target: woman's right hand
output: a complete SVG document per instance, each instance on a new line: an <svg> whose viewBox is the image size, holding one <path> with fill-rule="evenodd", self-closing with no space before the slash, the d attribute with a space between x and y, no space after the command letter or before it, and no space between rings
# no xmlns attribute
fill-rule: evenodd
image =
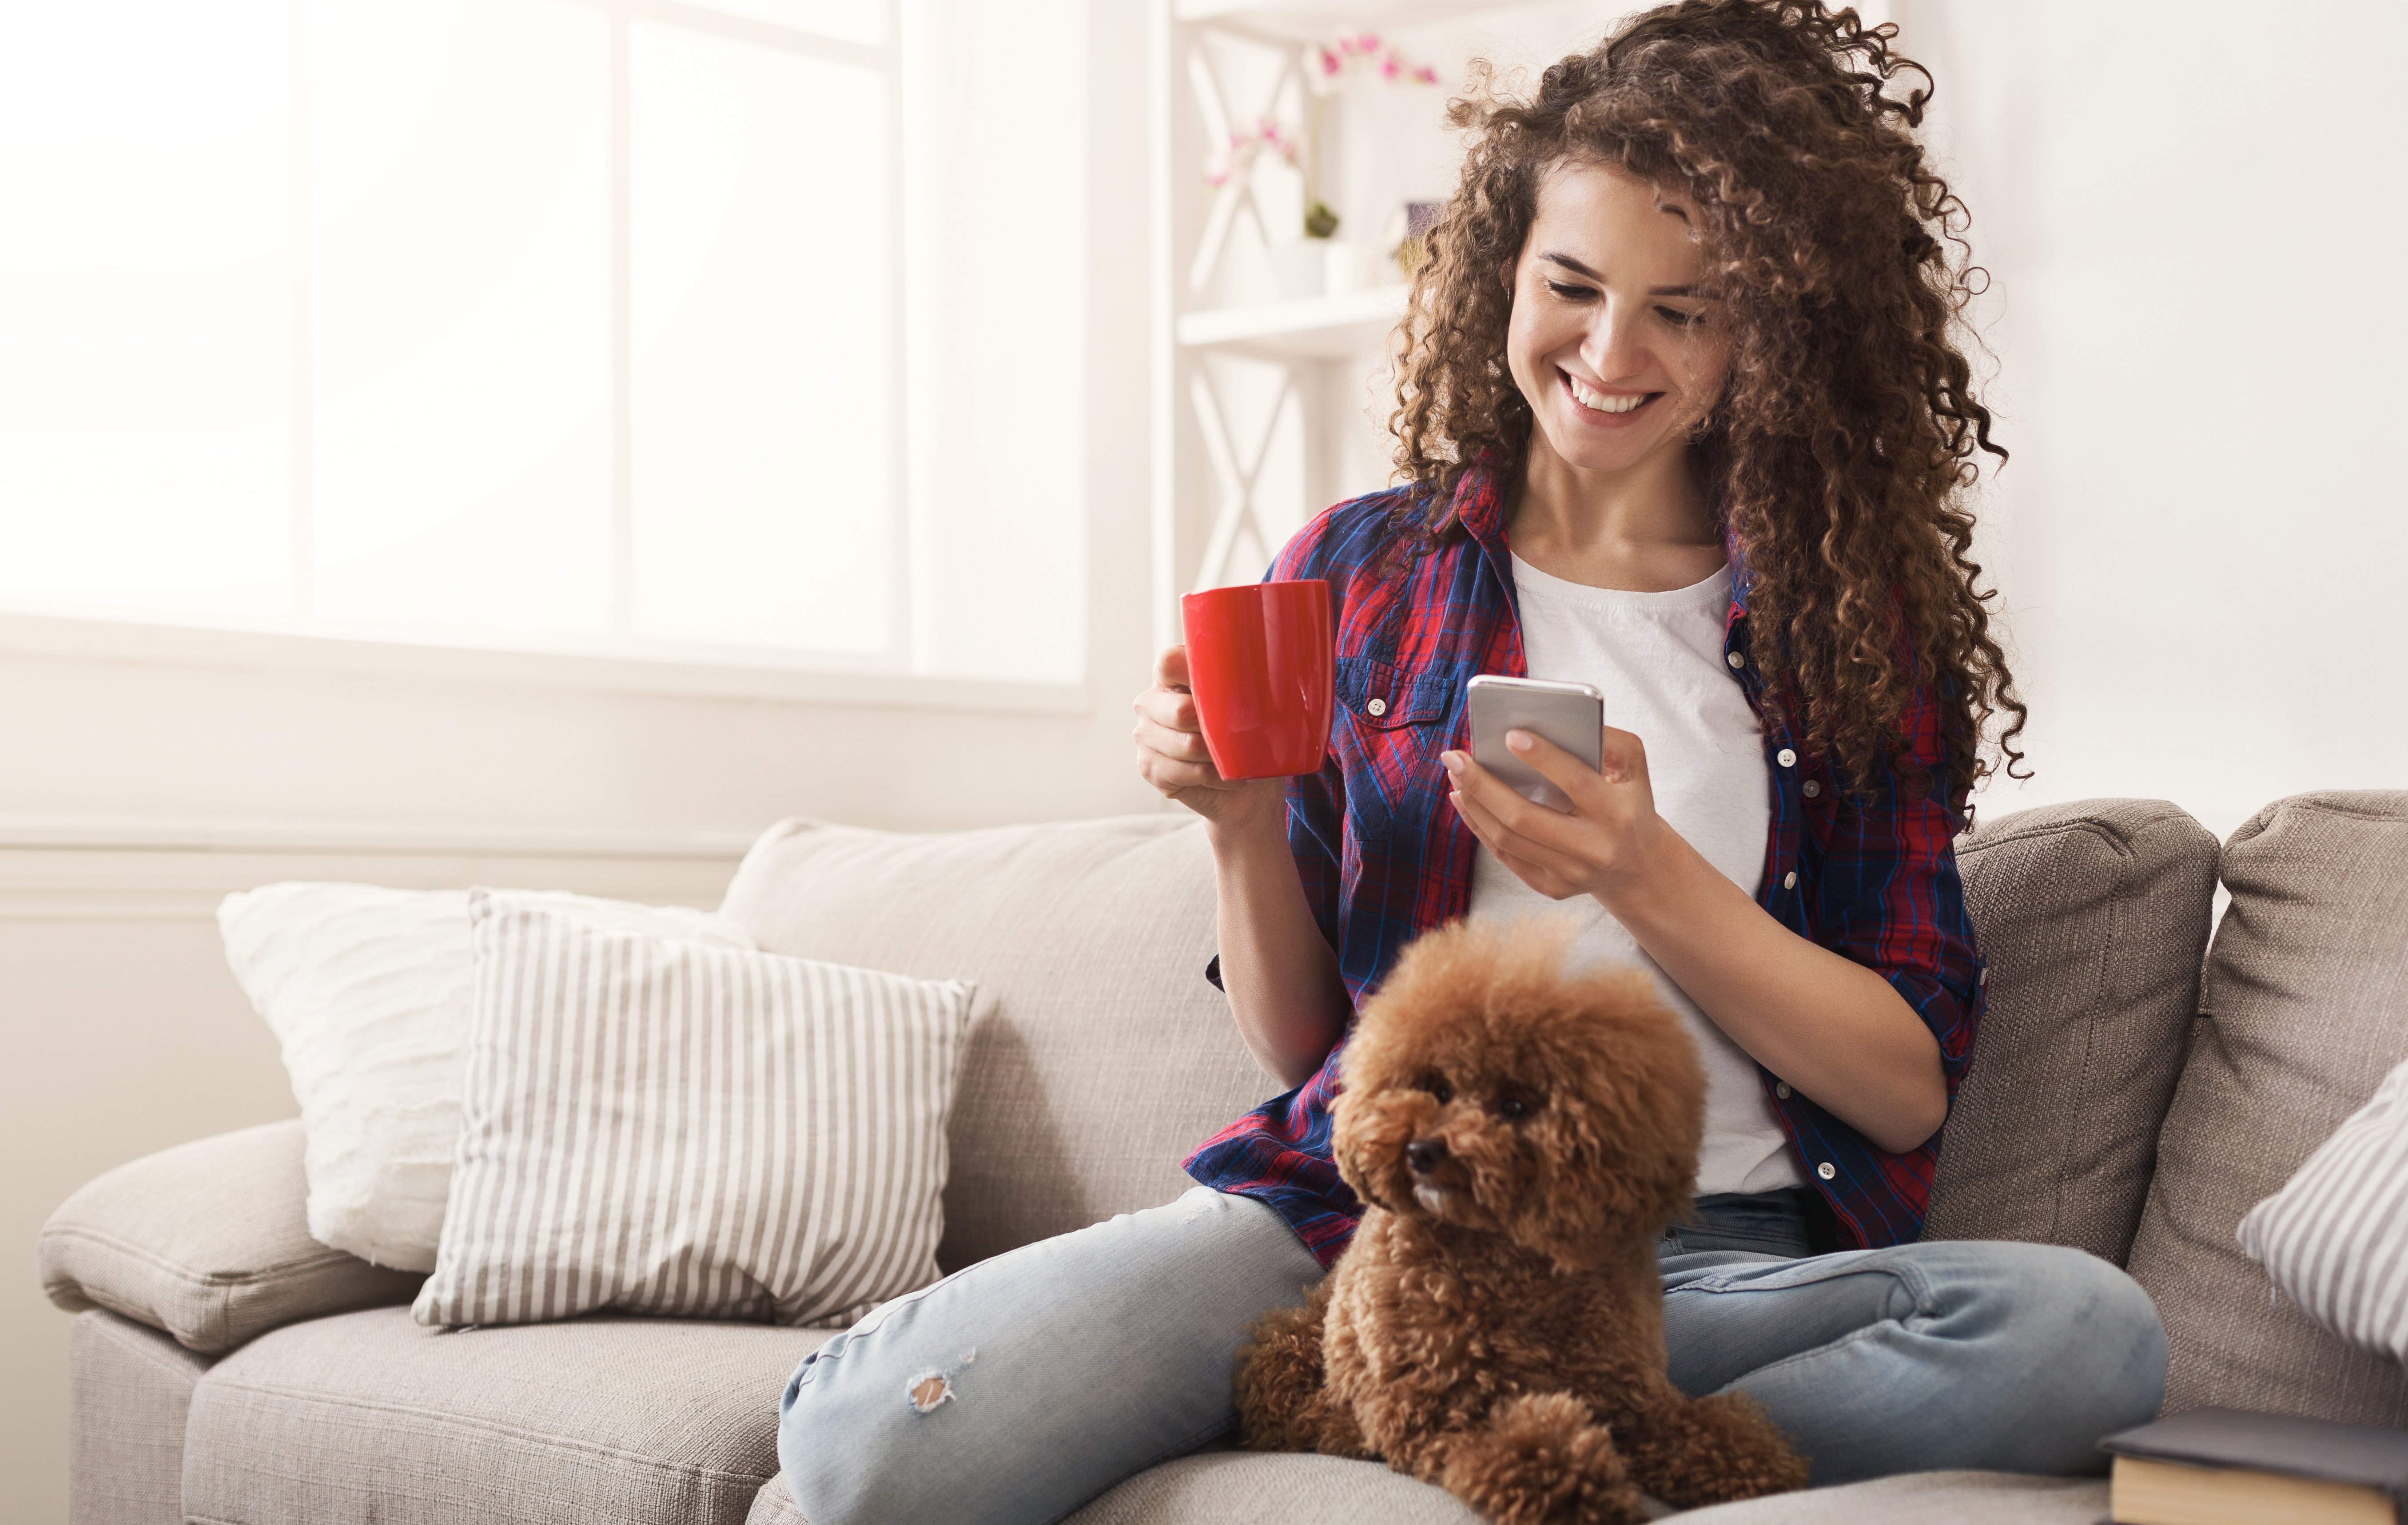
<svg viewBox="0 0 2408 1525"><path fill-rule="evenodd" d="M1140 776L1161 793L1200 815L1219 830L1242 829L1265 819L1280 820L1284 814L1285 780L1279 778L1224 781L1211 762L1188 683L1187 655L1183 644L1168 648L1158 661L1154 684L1133 701L1138 719L1134 733Z"/></svg>

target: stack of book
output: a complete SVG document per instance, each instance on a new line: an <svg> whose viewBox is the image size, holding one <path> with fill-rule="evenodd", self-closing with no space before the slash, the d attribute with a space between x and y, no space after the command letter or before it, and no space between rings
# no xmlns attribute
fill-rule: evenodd
<svg viewBox="0 0 2408 1525"><path fill-rule="evenodd" d="M2227 1409L2196 1409L2110 1436L2100 1445L2114 1456L2111 1484L2112 1525L2399 1525L2408 1491L2408 1432Z"/></svg>

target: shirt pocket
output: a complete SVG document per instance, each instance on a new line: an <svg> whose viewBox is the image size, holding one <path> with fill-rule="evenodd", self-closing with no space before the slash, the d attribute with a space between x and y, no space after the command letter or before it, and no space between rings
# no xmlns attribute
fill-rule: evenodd
<svg viewBox="0 0 2408 1525"><path fill-rule="evenodd" d="M1350 823L1359 839L1369 841L1412 840L1426 831L1431 811L1443 795L1443 771L1437 755L1450 744L1460 709L1461 679L1450 668L1412 672L1376 658L1340 658L1336 664L1336 695L1340 713L1333 739L1341 760Z"/></svg>

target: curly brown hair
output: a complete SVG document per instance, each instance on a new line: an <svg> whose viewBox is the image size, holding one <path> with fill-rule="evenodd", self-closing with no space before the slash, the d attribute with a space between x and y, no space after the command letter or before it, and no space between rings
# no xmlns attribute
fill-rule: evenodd
<svg viewBox="0 0 2408 1525"><path fill-rule="evenodd" d="M1980 270L1962 260L1967 213L1914 137L1932 92L1929 73L1894 50L1897 30L1809 0L1681 0L1629 20L1596 49L1553 64L1526 102L1500 96L1484 64L1448 119L1472 136L1458 187L1431 233L1401 335L1393 428L1399 477L1416 484L1398 524L1423 541L1458 534L1447 505L1471 463L1518 463L1530 437L1534 414L1508 371L1509 272L1522 252L1543 175L1564 162L1610 165L1695 203L1710 281L1731 332L1729 380L1695 438L1696 459L1723 525L1746 556L1752 652L1806 744L1867 791L1887 773L1913 782L1937 763L1950 805L1967 820L1970 791L1998 765L2014 772L2026 713L1989 621L1965 494L1978 477L1977 451L2004 460L1957 338ZM1938 703L1939 756L1914 745L1918 693ZM1997 719L1997 763L1985 756L1984 735Z"/></svg>

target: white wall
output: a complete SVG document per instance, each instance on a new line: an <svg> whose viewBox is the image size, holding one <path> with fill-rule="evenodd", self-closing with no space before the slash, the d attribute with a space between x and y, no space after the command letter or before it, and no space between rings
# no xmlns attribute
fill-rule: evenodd
<svg viewBox="0 0 2408 1525"><path fill-rule="evenodd" d="M2408 227L2398 188L2408 134L2399 105L2397 61L2408 48L2408 11L2372 0L2335 0L2275 9L2227 0L2086 5L2071 0L1908 0L1896 7L1906 47L1939 77L1935 136L1971 210L1973 249L1997 280L1985 308L2000 437L2014 453L1987 505L1984 554L2003 594L2031 723L2032 783L1993 791L1985 809L2103 794L2169 797L2224 835L2267 802L2305 789L2408 786L2408 625L2395 613L2397 571L2408 555L2408 495L2400 485L2396 444L2408 391L2396 359L2408 346L2408 292L2390 270Z"/></svg>
<svg viewBox="0 0 2408 1525"><path fill-rule="evenodd" d="M225 972L209 913L224 891L284 877L356 878L404 885L500 883L555 886L638 900L713 905L746 838L794 812L912 831L1155 808L1131 763L1128 702L1151 673L1147 523L1145 19L1141 7L1096 4L1085 27L1090 103L1064 151L1086 158L1082 235L1047 257L1075 263L1086 287L1083 310L982 320L1082 351L1084 391L1041 399L1084 444L1058 463L1068 524L1038 536L1087 569L1045 612L1083 625L1084 699L1023 713L637 692L544 680L524 663L493 662L491 681L460 675L457 660L406 664L396 673L286 670L242 656L243 642L191 645L233 653L217 665L64 657L0 621L0 1151L12 1164L0 1193L0 1237L18 1267L0 1295L0 1516L5 1525L56 1525L64 1518L64 1316L42 1301L33 1275L33 1239L44 1216L84 1179L161 1146L294 1112L274 1047ZM929 634L939 667L975 672L981 657L956 613L979 591L939 587L945 609ZM973 508L958 480L946 513ZM1009 573L1020 546L987 558ZM1011 378L985 375L978 389L1009 389Z"/></svg>

